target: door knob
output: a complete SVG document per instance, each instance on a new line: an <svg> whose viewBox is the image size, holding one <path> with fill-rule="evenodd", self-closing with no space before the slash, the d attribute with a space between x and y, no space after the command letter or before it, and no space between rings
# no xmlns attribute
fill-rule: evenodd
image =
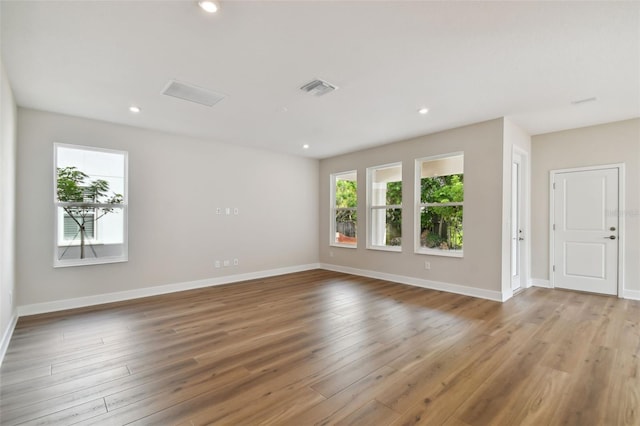
<svg viewBox="0 0 640 426"><path fill-rule="evenodd" d="M605 237L603 238L608 239L615 240L616 238L616 236L612 235L611 236Z"/></svg>

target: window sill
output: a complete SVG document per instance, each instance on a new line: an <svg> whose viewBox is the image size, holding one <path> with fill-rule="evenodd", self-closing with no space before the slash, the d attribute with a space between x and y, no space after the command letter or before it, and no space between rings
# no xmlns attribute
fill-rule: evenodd
<svg viewBox="0 0 640 426"><path fill-rule="evenodd" d="M330 243L330 246L334 247L349 248L353 249L357 248L357 244L353 244L337 243Z"/></svg>
<svg viewBox="0 0 640 426"><path fill-rule="evenodd" d="M368 246L367 249L372 250L386 251L393 252L401 252L402 250L402 246Z"/></svg>
<svg viewBox="0 0 640 426"><path fill-rule="evenodd" d="M80 247L82 243L78 242L65 241L61 242L59 241L57 246L58 248L71 247ZM85 247L94 246L101 246L105 245L105 243L97 241L96 241L89 240L85 241ZM114 243L117 244L123 244L121 243Z"/></svg>
<svg viewBox="0 0 640 426"><path fill-rule="evenodd" d="M464 258L463 250L437 250L431 249L419 248L415 250L415 254L429 255L447 257Z"/></svg>
<svg viewBox="0 0 640 426"><path fill-rule="evenodd" d="M79 259L59 260L55 259L53 266L54 268L67 267L86 266L100 264L119 263L128 261L128 256L117 256L113 257L109 257L84 259Z"/></svg>

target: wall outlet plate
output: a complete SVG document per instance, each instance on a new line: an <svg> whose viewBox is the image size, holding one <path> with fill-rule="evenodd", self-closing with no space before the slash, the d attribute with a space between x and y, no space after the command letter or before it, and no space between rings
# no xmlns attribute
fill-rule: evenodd
<svg viewBox="0 0 640 426"><path fill-rule="evenodd" d="M223 266L226 267L228 267L230 265L230 261L228 260L224 260L223 262Z"/></svg>

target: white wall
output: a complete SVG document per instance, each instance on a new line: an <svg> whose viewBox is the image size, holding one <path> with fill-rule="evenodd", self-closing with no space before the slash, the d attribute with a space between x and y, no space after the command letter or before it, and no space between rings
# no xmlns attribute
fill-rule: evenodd
<svg viewBox="0 0 640 426"><path fill-rule="evenodd" d="M532 142L532 249L533 253L532 274L533 278L546 282L549 278L549 172L553 170L605 164L624 163L626 171L625 191L626 206L622 213L625 217L625 265L624 280L627 297L631 296L640 297L640 184L640 118L624 121L534 136Z"/></svg>
<svg viewBox="0 0 640 426"><path fill-rule="evenodd" d="M19 108L18 113L18 219L17 268L19 305L29 305L206 279L318 263L318 161L91 120ZM129 262L123 263L63 268L53 268L53 142L84 145L129 151ZM239 258L239 266L215 269L213 261ZM216 207L239 208L239 216L215 215Z"/></svg>
<svg viewBox="0 0 640 426"><path fill-rule="evenodd" d="M16 197L15 186L16 162L16 106L11 89L3 66L0 62L0 363L4 354L15 315L16 300L15 295L15 256L16 230L15 201Z"/></svg>
<svg viewBox="0 0 640 426"><path fill-rule="evenodd" d="M322 160L320 164L320 262L337 270L359 270L407 278L404 282L426 285L450 290L478 296L498 299L502 297L503 205L503 147L504 119L498 119ZM414 161L418 158L450 153L464 151L465 196L464 213L464 258L458 258L419 254L414 254ZM366 249L366 168L400 161L403 165L403 247L400 253ZM356 249L330 246L330 174L355 169L358 175L358 245ZM430 261L431 270L425 270L424 261Z"/></svg>

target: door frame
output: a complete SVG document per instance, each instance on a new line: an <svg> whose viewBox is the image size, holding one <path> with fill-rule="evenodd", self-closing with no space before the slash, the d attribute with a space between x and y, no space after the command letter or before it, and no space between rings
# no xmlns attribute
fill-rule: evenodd
<svg viewBox="0 0 640 426"><path fill-rule="evenodd" d="M614 163L610 164L597 165L573 168L551 170L549 176L549 221L548 225L549 233L549 257L548 268L550 287L555 289L555 280L553 268L555 260L555 237L553 226L555 219L554 185L556 175L562 173L566 173L586 171L593 171L607 169L618 169L618 206L617 210L618 218L618 260L617 283L617 297L622 298L624 286L624 276L626 228L625 223L625 195L626 191L625 184L625 163Z"/></svg>
<svg viewBox="0 0 640 426"><path fill-rule="evenodd" d="M531 271L531 212L530 159L530 155L527 151L516 146L513 146L511 162L511 166L516 161L516 157L519 157L520 171L521 183L520 181L521 213L521 227L523 231L525 239L521 245L520 262L520 272L521 290L532 286ZM511 219L513 216L510 208L510 217L509 221L511 230ZM511 188L511 195L513 192L513 188ZM510 273L512 278L513 271ZM514 182L512 177L511 182Z"/></svg>

